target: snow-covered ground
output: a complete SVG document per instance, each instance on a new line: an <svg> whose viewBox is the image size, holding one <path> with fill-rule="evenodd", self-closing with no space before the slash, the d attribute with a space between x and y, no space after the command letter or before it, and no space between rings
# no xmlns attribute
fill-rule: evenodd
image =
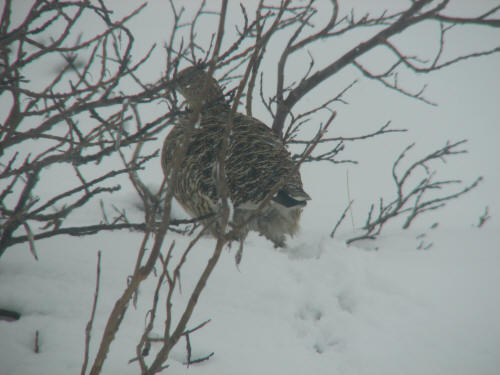
<svg viewBox="0 0 500 375"><path fill-rule="evenodd" d="M172 355L167 373L180 374L474 374L498 374L500 362L500 296L497 289L500 282L498 245L500 236L494 229L461 228L457 230L427 235L435 245L428 250L417 250L417 233L391 233L372 243L348 247L340 241L304 232L283 252L274 251L269 243L255 235L249 239L239 271L235 267L232 253L224 253L197 307L192 326L211 318L210 324L191 336L194 359L215 352L214 356L206 362L186 368L182 363L186 360L183 341ZM81 240L62 238L44 241L39 244L39 261L35 262L25 247L18 246L8 251L0 264L0 303L21 312L23 317L17 322L0 322L0 374L61 374L78 373L83 357L84 329L89 316L95 281L97 250L102 250L101 293L94 330L94 346L114 301L121 291L134 264L139 234L114 233ZM155 280L150 280L141 287L138 310L130 308L105 366L105 374L137 374L137 365L127 363L135 354L135 345L144 325L145 311L152 298ZM206 258L202 252L211 250L214 241L207 239L200 244L183 274L183 285L189 285ZM35 331L39 331L40 354L34 354ZM178 246L187 240L174 234ZM176 301L181 304L186 296L178 295ZM367 250L375 245L379 250Z"/></svg>
<svg viewBox="0 0 500 375"><path fill-rule="evenodd" d="M371 374L440 375L495 375L500 373L500 264L499 173L500 61L499 55L465 62L427 78L430 83L429 96L440 103L437 108L415 103L368 83L354 88L349 97L350 104L339 111L339 128L346 134L359 134L368 129L358 123L374 129L392 118L395 128L408 128L411 132L356 145L346 151L345 157L360 160L359 166L305 165L302 171L306 191L314 198L304 212L301 232L284 251L273 250L272 244L254 234L249 235L239 270L234 263L234 249L225 250L198 303L189 327L211 319L210 323L190 336L194 358L214 354L208 361L187 367L184 341L173 351L165 374L215 375L234 374L304 374L355 375ZM124 288L133 269L142 234L123 231L78 238L62 236L37 242L39 261L35 261L25 243L11 247L0 260L0 308L20 311L22 318L14 322L0 321L0 375L76 374L81 370L85 333L95 287L97 252L102 250L100 295L93 330L90 359L95 355L102 330L115 301ZM350 216L342 225L335 240L328 236L347 203L346 172L348 169L355 227L363 226L370 202L394 193L390 173L392 161L411 141L418 141L412 156L418 158L447 141L468 138L468 153L443 166L445 175L471 182L480 174L486 178L477 189L440 211L424 214L409 230L391 224L379 239L346 245L344 240L354 235ZM153 275L141 285L137 308L130 306L104 367L103 374L139 374L137 362L130 364L152 300L157 278ZM174 300L177 315L214 246L214 239L203 238L189 257L182 274L182 293L177 291ZM126 185L108 201L128 202L130 216L139 213L134 207L132 187ZM171 232L164 243L165 250L174 239L179 250L191 239ZM159 167L153 162L144 179L157 184ZM492 218L481 228L475 227L486 205ZM137 35L150 39L152 25L143 25ZM97 205L91 205L79 215L92 217ZM153 6L144 14L157 20ZM38 331L39 353L33 352ZM423 241L428 250L418 249ZM161 335L160 325L154 332Z"/></svg>

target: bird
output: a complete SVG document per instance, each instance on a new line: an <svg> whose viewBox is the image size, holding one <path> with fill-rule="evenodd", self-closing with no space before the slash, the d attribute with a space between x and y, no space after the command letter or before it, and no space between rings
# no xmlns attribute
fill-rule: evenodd
<svg viewBox="0 0 500 375"><path fill-rule="evenodd" d="M161 158L162 168L168 184L173 184L173 194L175 198L189 215L194 218L204 217L203 224L210 227L212 234L217 235L217 224L206 217L217 214L220 204L220 197L218 193L218 155L222 146L224 137L228 136L225 158L225 180L232 209L231 228L239 228L234 239L240 242L240 253L245 239L249 231L255 231L272 242L276 248L286 246L286 236L292 236L297 233L301 214L310 197L304 190L300 173L284 143L269 127L256 118L237 112L233 113L230 104L217 80L209 75L200 65L193 65L179 72L173 80L175 90L185 98L188 108L165 138L162 149ZM268 195L276 190L281 181L280 189L269 199ZM259 207L266 198L270 201L264 207ZM227 124L231 122L231 130L226 133ZM175 177L173 173L177 160L178 165Z"/></svg>

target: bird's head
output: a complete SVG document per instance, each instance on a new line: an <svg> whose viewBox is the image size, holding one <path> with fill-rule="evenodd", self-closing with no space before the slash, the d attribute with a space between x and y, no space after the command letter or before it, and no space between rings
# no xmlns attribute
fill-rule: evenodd
<svg viewBox="0 0 500 375"><path fill-rule="evenodd" d="M188 102L192 106L200 105L222 99L224 95L222 90L217 81L206 72L204 71L202 67L196 65L187 68L178 73L175 80L175 88Z"/></svg>

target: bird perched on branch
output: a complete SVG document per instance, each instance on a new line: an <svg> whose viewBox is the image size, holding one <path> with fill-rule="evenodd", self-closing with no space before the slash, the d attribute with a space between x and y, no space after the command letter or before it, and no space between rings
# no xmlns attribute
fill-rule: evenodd
<svg viewBox="0 0 500 375"><path fill-rule="evenodd" d="M250 230L256 231L274 243L275 247L285 247L285 235L293 235L297 232L299 219L303 208L310 198L303 188L300 174L296 165L280 138L268 127L257 119L238 113L233 113L220 85L200 67L192 66L180 72L175 78L175 88L186 100L189 108L165 139L162 152L162 165L168 183L173 183L173 193L176 199L192 217L205 217L218 212L221 194L217 192L222 188L218 179L220 150L223 146L223 139L227 137L227 147L224 159L226 195L230 200L234 209L230 223L231 227L238 229L236 237L241 244ZM210 225L212 233L217 234L217 224L210 218L204 220L204 225ZM260 204L267 198L269 202L259 209Z"/></svg>

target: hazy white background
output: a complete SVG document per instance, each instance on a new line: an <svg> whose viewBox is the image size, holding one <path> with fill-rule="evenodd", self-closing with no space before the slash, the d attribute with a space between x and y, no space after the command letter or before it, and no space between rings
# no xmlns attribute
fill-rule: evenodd
<svg viewBox="0 0 500 375"><path fill-rule="evenodd" d="M300 235L282 252L275 251L270 243L255 235L250 235L239 272L234 265L233 251L224 253L193 316L192 327L209 318L213 321L192 338L194 357L216 352L209 361L186 369L183 342L172 356L167 374L452 374L497 374L500 367L500 303L499 192L500 54L467 61L429 75L401 77L412 88L428 82L426 97L439 105L435 107L409 99L363 79L346 95L349 105L337 105L338 116L329 135L356 135L375 130L390 119L394 128L407 128L408 132L350 144L340 158L359 160L359 165L306 164L302 170L305 189L313 198L305 211ZM141 237L139 233L118 232L83 238L61 237L37 242L40 261L34 261L25 244L10 248L0 260L0 307L18 310L24 315L17 323L0 322L0 375L78 373L82 362L85 326L90 314L95 278L96 251L103 250L101 292L91 350L95 355L101 331L116 297L121 293L134 264ZM336 240L327 237L348 201L346 174L348 170L355 227L362 227L370 204L382 197L390 199L394 193L391 177L392 162L409 143L418 143L408 156L414 160L446 143L466 138L469 152L440 166L442 178L459 178L470 184L478 175L485 176L482 185L445 209L419 217L411 230L401 231L399 222L390 225L380 240L346 246L342 240L353 236L351 217L343 225ZM141 74L145 81L156 81L164 68L162 44L168 39L170 10L166 1L150 1L145 10L131 24L136 33L135 58L140 58L154 41L159 46ZM135 348L151 298L155 279L150 279L141 288L138 310L129 309L103 371L107 374L137 374L138 366L126 364L135 354ZM499 45L499 32L465 27L450 38L446 57ZM428 24L393 39L411 53L429 53L437 48L434 25ZM308 96L300 106L312 106L339 91L359 75L355 69L348 67ZM175 297L180 307L215 241L205 238L191 256L183 274L184 293ZM331 44L321 44L312 52L319 66L342 54L364 35L359 34ZM284 41L277 40L270 48L264 68L266 90L271 95L275 79L276 61ZM470 2L453 0L453 15L475 15L498 4L494 1ZM137 215L132 187L126 185L108 201L127 205L130 216ZM47 191L65 187L65 172L51 170L40 185ZM157 185L162 178L159 162L153 161L143 173L147 181ZM381 51L375 51L362 60L380 69L387 56ZM140 3L133 1L111 1L118 17ZM200 24L200 37L208 37L216 28L216 16ZM97 205L92 205L72 220L83 223L98 214ZM290 80L306 69L299 57L288 65ZM492 219L481 230L475 227L487 205ZM232 1L227 23L239 21L238 4ZM356 1L357 15L376 6L370 1ZM407 7L406 1L377 2L377 7ZM41 354L33 354L34 331L40 331ZM54 66L48 63L37 72L41 79L53 72ZM188 239L170 233L165 246L174 238L181 249ZM434 246L425 251L416 250L421 236ZM255 116L265 121L270 119L262 108L256 107ZM20 1L14 4L20 12L30 2ZM6 97L0 97L2 107L8 106ZM328 8L328 2L319 2L319 6ZM428 229L437 221L438 229Z"/></svg>

